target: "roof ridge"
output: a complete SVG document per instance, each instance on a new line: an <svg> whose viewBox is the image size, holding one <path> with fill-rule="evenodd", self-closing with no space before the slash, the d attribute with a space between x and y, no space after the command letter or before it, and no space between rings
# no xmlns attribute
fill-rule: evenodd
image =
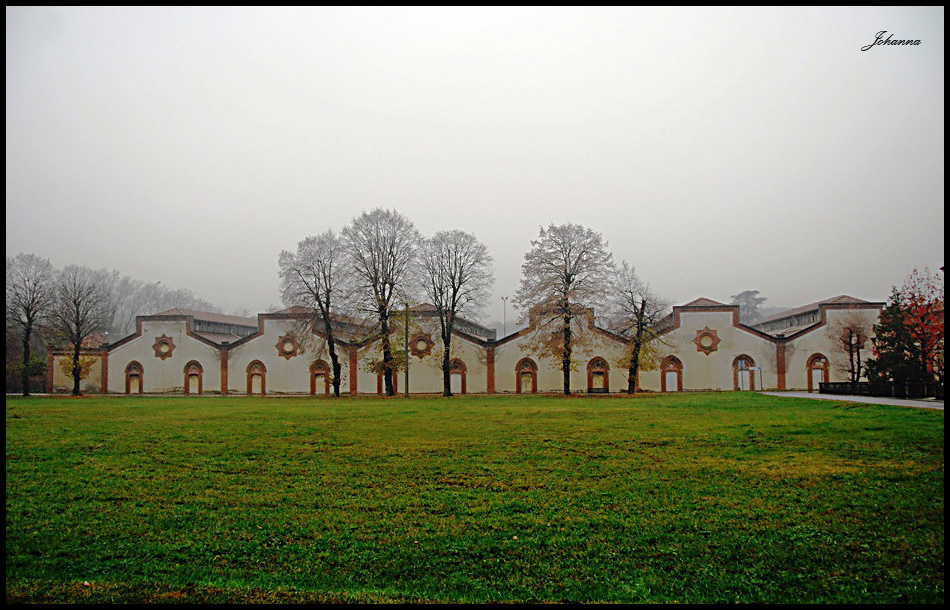
<svg viewBox="0 0 950 610"><path fill-rule="evenodd" d="M699 297L683 305L683 307L713 306L717 307L726 305L726 304L716 301L707 297Z"/></svg>

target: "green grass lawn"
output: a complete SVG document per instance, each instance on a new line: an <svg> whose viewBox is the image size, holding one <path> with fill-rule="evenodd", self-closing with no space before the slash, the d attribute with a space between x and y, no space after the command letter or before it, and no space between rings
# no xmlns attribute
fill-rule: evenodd
<svg viewBox="0 0 950 610"><path fill-rule="evenodd" d="M944 599L944 413L939 411L728 393L706 393L636 397L483 396L390 398L132 397L6 399L6 601L87 602L406 601L467 602L507 601L941 603Z"/></svg>

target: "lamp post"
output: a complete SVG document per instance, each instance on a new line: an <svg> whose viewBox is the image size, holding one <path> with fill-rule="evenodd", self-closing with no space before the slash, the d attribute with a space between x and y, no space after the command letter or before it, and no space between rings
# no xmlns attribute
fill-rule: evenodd
<svg viewBox="0 0 950 610"><path fill-rule="evenodd" d="M407 399L409 396L409 304L407 301L405 304L406 309L405 318L405 370L404 374L405 394Z"/></svg>
<svg viewBox="0 0 950 610"><path fill-rule="evenodd" d="M503 301L503 337L506 336L506 305L508 296L502 296L501 298Z"/></svg>

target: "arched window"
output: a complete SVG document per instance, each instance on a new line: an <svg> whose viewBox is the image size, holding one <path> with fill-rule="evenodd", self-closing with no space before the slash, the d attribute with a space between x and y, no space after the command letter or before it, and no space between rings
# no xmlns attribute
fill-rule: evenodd
<svg viewBox="0 0 950 610"><path fill-rule="evenodd" d="M515 367L516 383L516 394L528 393L537 394L537 366L531 358L526 357L520 360Z"/></svg>
<svg viewBox="0 0 950 610"><path fill-rule="evenodd" d="M310 367L310 393L313 395L317 394L317 390L324 394L330 394L331 374L329 365L323 360L316 360Z"/></svg>
<svg viewBox="0 0 950 610"><path fill-rule="evenodd" d="M266 368L262 362L255 360L248 365L247 370L247 394L266 394Z"/></svg>
<svg viewBox="0 0 950 610"><path fill-rule="evenodd" d="M127 366L125 372L126 386L126 394L142 394L144 383L144 373L142 365L136 361L132 361Z"/></svg>
<svg viewBox="0 0 950 610"><path fill-rule="evenodd" d="M466 366L462 360L456 358L451 360L449 364L450 368L450 389L453 394L467 394L466 380L467 370Z"/></svg>
<svg viewBox="0 0 950 610"><path fill-rule="evenodd" d="M199 362L192 360L184 368L184 390L185 394L201 394L203 390L202 377L203 379L203 368Z"/></svg>
<svg viewBox="0 0 950 610"><path fill-rule="evenodd" d="M733 362L734 380L734 390L744 391L753 390L755 387L755 371L753 370L755 366L754 360L750 357L743 354L735 358Z"/></svg>
<svg viewBox="0 0 950 610"><path fill-rule="evenodd" d="M811 356L807 362L807 382L808 392L817 392L820 388L819 383L829 383L829 361L823 354L817 353Z"/></svg>
<svg viewBox="0 0 950 610"><path fill-rule="evenodd" d="M589 362L587 367L588 389L588 393L609 393L609 367L605 359L601 357L595 357Z"/></svg>
<svg viewBox="0 0 950 610"><path fill-rule="evenodd" d="M661 371L661 392L681 392L683 389L683 366L680 360L676 357L671 355L665 358L661 363L660 369Z"/></svg>

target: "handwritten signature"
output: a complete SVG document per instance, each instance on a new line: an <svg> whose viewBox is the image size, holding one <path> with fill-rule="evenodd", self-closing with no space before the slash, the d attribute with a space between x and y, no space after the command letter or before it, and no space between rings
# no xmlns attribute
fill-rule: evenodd
<svg viewBox="0 0 950 610"><path fill-rule="evenodd" d="M876 45L921 45L921 40L892 40L893 34L888 35L888 36L885 40L883 35L888 34L886 30L877 33L874 42L861 48L861 51L866 51Z"/></svg>

